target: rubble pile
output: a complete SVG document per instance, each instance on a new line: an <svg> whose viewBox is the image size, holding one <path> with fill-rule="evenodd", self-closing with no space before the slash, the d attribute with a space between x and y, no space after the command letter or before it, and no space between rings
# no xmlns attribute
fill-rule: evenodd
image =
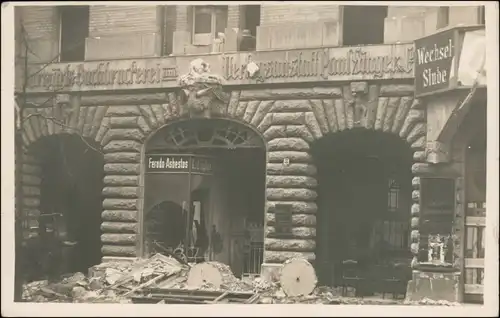
<svg viewBox="0 0 500 318"><path fill-rule="evenodd" d="M315 280L312 292L290 294L289 288L283 288L282 283L283 279L277 282L271 282L259 277L251 279L237 279L226 264L215 262L207 262L196 264L183 263L172 257L157 254L148 259L130 262L103 263L90 268L87 276L80 272L62 278L59 282L37 281L23 285L23 299L28 302L132 303L134 298L151 303L170 303L175 300L187 303L228 303L235 302L267 304L340 304L431 305L452 306L457 304L444 301L433 301L429 299L414 302L392 299L354 297L354 290L348 290L345 296L340 288L317 286Z"/></svg>
<svg viewBox="0 0 500 318"><path fill-rule="evenodd" d="M438 300L438 301L426 298L421 299L423 300L417 301L405 301L404 304L407 305L421 305L440 306L456 306L460 304L456 302L452 302L444 300Z"/></svg>
<svg viewBox="0 0 500 318"><path fill-rule="evenodd" d="M130 302L127 296L144 287L172 278L184 278L189 270L189 267L172 258L157 253L151 258L134 262L116 262L104 263L90 268L88 277L81 273L76 273L69 277L62 278L59 282L50 283L46 280L29 283L23 286L23 300L30 302L81 302L126 303ZM182 283L175 280L177 284Z"/></svg>

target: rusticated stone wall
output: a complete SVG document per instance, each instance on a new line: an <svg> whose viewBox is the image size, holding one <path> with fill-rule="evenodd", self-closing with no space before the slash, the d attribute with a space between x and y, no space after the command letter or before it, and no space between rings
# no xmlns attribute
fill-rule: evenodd
<svg viewBox="0 0 500 318"><path fill-rule="evenodd" d="M137 257L139 249L139 210L142 193L140 181L140 167L142 146L147 136L154 130L179 114L176 93L157 94L72 96L66 95L58 95L52 107L37 104L46 104L47 98L31 99L32 107L26 110L22 134L26 153L30 153L30 146L36 141L46 136L64 133L76 134L99 145L104 158L104 187L102 191L104 197L101 229L102 253L105 259L111 257ZM40 177L41 169L35 157L26 155L22 179L25 196L23 204L25 215L29 216L30 222L35 222L39 214Z"/></svg>
<svg viewBox="0 0 500 318"><path fill-rule="evenodd" d="M222 117L248 124L256 129L266 140L268 153L266 194L267 200L264 263L280 263L293 256L301 256L313 261L315 257L316 239L317 186L316 169L309 151L311 143L327 135L356 127L393 133L405 140L414 152L413 178L412 235L412 252L418 254L419 224L419 176L429 172L429 166L425 162L426 128L424 107L418 101L413 99L413 85L382 85L363 82L354 82L342 86L306 88L255 89L231 92L229 101L222 111L213 117ZM102 252L105 257L135 257L139 255L140 215L139 211L142 207L141 152L145 140L158 129L181 116L179 100L175 91L157 94L91 95L65 97L53 107L40 108L43 117L35 116L26 121L23 136L27 149L32 142L44 136L63 132L76 133L101 144L105 162L104 195L102 218ZM275 230L275 206L283 201L292 205L292 237L280 237ZM25 173L26 185L39 184L38 168L27 168L32 174ZM44 117L55 117L67 124L64 128ZM24 206L36 209L36 201ZM284 165L284 159L288 159L289 163Z"/></svg>

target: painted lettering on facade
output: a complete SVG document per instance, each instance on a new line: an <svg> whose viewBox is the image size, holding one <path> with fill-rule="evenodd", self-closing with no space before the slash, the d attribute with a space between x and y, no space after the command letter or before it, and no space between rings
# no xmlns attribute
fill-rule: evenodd
<svg viewBox="0 0 500 318"><path fill-rule="evenodd" d="M142 89L176 88L180 86L178 81L179 75L189 73L191 61L201 58L210 65L211 74L221 75L224 80L223 85L242 85L260 83L287 83L392 79L414 79L414 44L395 44L393 45L377 45L358 47L340 47L332 48L249 52L196 56L183 56L139 59L131 60L93 61L78 63L57 63L46 65L33 64L28 66L28 79L26 93L42 93L84 91L100 91ZM17 92L22 92L23 86L21 78L16 87Z"/></svg>
<svg viewBox="0 0 500 318"><path fill-rule="evenodd" d="M449 88L452 80L456 62L454 61L455 57L455 30L450 30L427 37L415 41L416 60L415 73L416 95L427 94Z"/></svg>
<svg viewBox="0 0 500 318"><path fill-rule="evenodd" d="M76 64L75 63L62 65L57 64L47 67L46 69L32 72L28 83L28 87L33 88L43 88L47 90L59 90L76 87L80 88L84 86L91 87L105 86L112 87L122 86L124 88L134 85L150 85L159 84L166 81L175 81L178 75L176 66L166 66L159 63L150 66L136 61L132 61L127 65L115 65L110 62L105 62L88 64L84 63Z"/></svg>
<svg viewBox="0 0 500 318"><path fill-rule="evenodd" d="M248 54L242 60L241 56L223 56L223 75L227 81L238 81L255 79L262 82L286 81L291 79L312 81L339 80L347 79L352 80L358 77L365 79L399 78L413 76L413 45L403 45L394 50L394 46L346 48L333 48L317 50L304 50L269 52L259 52ZM257 76L251 76L246 67L252 62L256 64L258 69Z"/></svg>

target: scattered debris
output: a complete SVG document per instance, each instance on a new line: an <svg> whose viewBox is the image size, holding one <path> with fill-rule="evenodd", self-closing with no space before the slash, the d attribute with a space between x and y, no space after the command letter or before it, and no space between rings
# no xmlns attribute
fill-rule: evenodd
<svg viewBox="0 0 500 318"><path fill-rule="evenodd" d="M263 304L369 304L430 305L453 306L458 304L444 301L434 301L429 299L413 302L395 299L383 299L379 297L371 297L363 298L342 296L341 288L318 286L315 271L310 263L301 259L288 260L284 265L278 282L271 282L260 277L237 279L228 266L218 262L207 262L195 264L187 264L169 255L157 254L148 259L143 259L132 262L112 262L100 264L89 269L88 278L82 273L67 275L57 282L51 283L47 280L31 282L23 286L23 299L28 302L75 302L112 303L191 304L222 304L226 303ZM354 296L356 291L351 287L346 294Z"/></svg>
<svg viewBox="0 0 500 318"><path fill-rule="evenodd" d="M96 302L125 303L130 301L127 297L143 288L162 281L164 279L174 276L183 272L187 272L189 268L171 257L167 257L161 254L157 254L150 258L133 262L102 263L90 269L88 277L81 273L76 273L68 277L62 278L60 282L50 284L46 281L34 282L24 285L23 300L30 302Z"/></svg>
<svg viewBox="0 0 500 318"><path fill-rule="evenodd" d="M459 303L455 302L451 302L444 300L438 300L438 301L427 298L423 298L422 300L418 301L405 301L404 304L407 305L423 305L442 306L455 306L460 305Z"/></svg>

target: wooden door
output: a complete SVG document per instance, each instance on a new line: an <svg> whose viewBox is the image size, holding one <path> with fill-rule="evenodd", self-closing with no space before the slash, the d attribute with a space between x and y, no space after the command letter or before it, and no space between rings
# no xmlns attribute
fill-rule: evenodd
<svg viewBox="0 0 500 318"><path fill-rule="evenodd" d="M468 205L465 222L465 255L464 278L464 290L465 298L471 298L482 299L484 286L483 282L484 276L485 235L486 211L484 203L471 203L468 203Z"/></svg>
<svg viewBox="0 0 500 318"><path fill-rule="evenodd" d="M484 285L483 283L484 273L485 240L486 210L486 155L485 138L478 135L470 144L467 149L466 158L466 206L465 220L464 269L464 300L478 302L482 302Z"/></svg>

